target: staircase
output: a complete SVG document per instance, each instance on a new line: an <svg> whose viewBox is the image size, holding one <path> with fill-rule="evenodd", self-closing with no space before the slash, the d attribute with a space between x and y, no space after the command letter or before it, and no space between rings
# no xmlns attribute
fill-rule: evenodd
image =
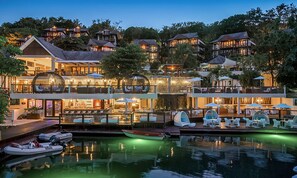
<svg viewBox="0 0 297 178"><path fill-rule="evenodd" d="M12 120L12 112L10 110L7 114L7 117L6 115L5 120Z"/></svg>

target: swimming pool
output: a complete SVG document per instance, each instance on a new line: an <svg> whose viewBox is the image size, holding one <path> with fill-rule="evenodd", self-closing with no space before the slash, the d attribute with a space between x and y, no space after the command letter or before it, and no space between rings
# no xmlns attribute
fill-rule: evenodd
<svg viewBox="0 0 297 178"><path fill-rule="evenodd" d="M52 156L45 155L30 159L30 157L14 157L1 164L1 177L56 178L76 178L81 177L85 178L96 177L122 177L126 178L139 177L237 177L275 177L279 178L284 177L291 177L296 174L292 171L293 167L297 166L297 136L271 135L256 135L208 135L182 136L177 140L156 141L133 139L124 137L114 138L75 138L67 147L64 153L60 155Z"/></svg>

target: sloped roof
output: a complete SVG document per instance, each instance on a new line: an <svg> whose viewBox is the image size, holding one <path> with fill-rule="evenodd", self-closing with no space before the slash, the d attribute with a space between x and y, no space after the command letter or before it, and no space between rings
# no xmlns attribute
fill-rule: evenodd
<svg viewBox="0 0 297 178"><path fill-rule="evenodd" d="M248 39L249 37L247 32L237 32L239 33L235 33L222 35L217 39L211 42L212 43L223 41L233 40L244 39Z"/></svg>
<svg viewBox="0 0 297 178"><path fill-rule="evenodd" d="M133 43L136 45L146 44L149 45L156 45L157 46L158 45L155 39L137 39L133 40Z"/></svg>
<svg viewBox="0 0 297 178"><path fill-rule="evenodd" d="M167 41L169 41L181 39L185 39L198 38L198 36L199 38L198 33L186 33L184 34L178 34L172 38Z"/></svg>
<svg viewBox="0 0 297 178"><path fill-rule="evenodd" d="M208 64L214 64L226 66L234 66L236 65L236 61L234 61L225 57L219 55L217 56L208 62Z"/></svg>
<svg viewBox="0 0 297 178"><path fill-rule="evenodd" d="M110 42L102 40L90 39L87 45L89 46L93 46L106 47L115 48L116 46Z"/></svg>
<svg viewBox="0 0 297 178"><path fill-rule="evenodd" d="M57 58L61 60L86 60L84 61L93 60L91 61L97 60L101 60L103 56L110 54L112 52L105 52L99 51L101 52L93 51L65 51L44 40L45 39L40 37L38 38L37 38L33 36L33 37L28 40L22 47L21 45L21 50L23 50L34 40L35 40L47 51L52 55Z"/></svg>
<svg viewBox="0 0 297 178"><path fill-rule="evenodd" d="M98 61L102 59L103 57L104 56L109 54L112 52L105 52L89 51L63 51L63 53L65 57L64 61L65 60L82 60L86 61L91 60L98 60Z"/></svg>
<svg viewBox="0 0 297 178"><path fill-rule="evenodd" d="M111 30L105 29L101 31L99 31L95 34L103 34L104 31L109 31L109 34L113 34L117 35L118 33L119 32L115 30Z"/></svg>
<svg viewBox="0 0 297 178"><path fill-rule="evenodd" d="M35 38L38 42L42 44L42 46L46 48L52 55L55 55L53 56L61 59L64 59L63 50L61 48L57 47L50 43L44 40L44 38L38 37L40 38Z"/></svg>
<svg viewBox="0 0 297 178"><path fill-rule="evenodd" d="M55 31L59 31L61 32L66 30L64 29L66 28L56 28L50 27L52 28L47 28L43 30L46 31L54 31L53 29L55 29Z"/></svg>

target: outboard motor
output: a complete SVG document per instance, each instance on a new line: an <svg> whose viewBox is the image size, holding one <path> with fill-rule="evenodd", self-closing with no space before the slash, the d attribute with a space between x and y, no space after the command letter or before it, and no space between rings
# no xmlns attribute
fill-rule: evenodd
<svg viewBox="0 0 297 178"><path fill-rule="evenodd" d="M49 141L50 141L52 145L60 144L60 138L59 138L54 135L50 137Z"/></svg>

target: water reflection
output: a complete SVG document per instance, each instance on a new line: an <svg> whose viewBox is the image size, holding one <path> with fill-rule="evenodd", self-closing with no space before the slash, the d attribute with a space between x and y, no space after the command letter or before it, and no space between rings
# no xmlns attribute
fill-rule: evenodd
<svg viewBox="0 0 297 178"><path fill-rule="evenodd" d="M212 177L290 177L294 175L292 168L297 165L296 161L297 149L296 137L284 136L262 135L233 136L200 135L196 136L181 136L179 140L157 141L135 139L123 138L91 138L75 139L66 148L65 152L59 155L38 155L41 157L21 157L13 158L0 165L2 165L0 177L58 177L63 175L65 177L82 177L86 178L95 176L106 177Z"/></svg>

